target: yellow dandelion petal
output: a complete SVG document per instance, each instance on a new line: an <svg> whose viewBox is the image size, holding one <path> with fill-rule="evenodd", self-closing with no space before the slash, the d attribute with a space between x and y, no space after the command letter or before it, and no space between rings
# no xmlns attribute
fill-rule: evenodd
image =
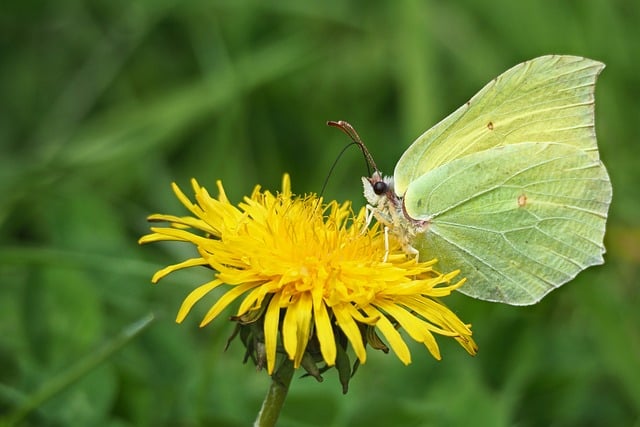
<svg viewBox="0 0 640 427"><path fill-rule="evenodd" d="M375 304L378 308L386 313L396 320L408 334L413 339L418 342L423 342L431 335L428 331L423 322L405 309L395 304L384 302L386 301L380 301Z"/></svg>
<svg viewBox="0 0 640 427"><path fill-rule="evenodd" d="M406 298L401 302L408 308L421 315L423 318L431 320L432 326L429 327L440 334L454 336L461 334L470 335L471 331L468 326L461 321L457 316L446 307L439 303L429 299L419 298ZM438 328L436 325L442 325Z"/></svg>
<svg viewBox="0 0 640 427"><path fill-rule="evenodd" d="M154 241L162 240L191 242L197 245L202 244L208 244L210 239L206 237L195 235L188 230L173 228L169 228L151 227L151 230L155 233L150 235L144 236L141 240L148 236L156 237ZM142 242L147 244L147 241Z"/></svg>
<svg viewBox="0 0 640 427"><path fill-rule="evenodd" d="M201 219L192 217L181 217L170 215L158 214L154 214L147 217L147 220L151 222L166 222L171 223L172 228L194 228L199 229L203 231L211 233L215 233L217 230L210 228L209 224Z"/></svg>
<svg viewBox="0 0 640 427"><path fill-rule="evenodd" d="M375 325L379 319L379 317L375 316L372 317L363 315L354 305L348 304L345 308L351 317L356 321L363 324L368 325Z"/></svg>
<svg viewBox="0 0 640 427"><path fill-rule="evenodd" d="M282 184L282 191L281 193L283 197L288 198L292 196L291 191L290 177L288 173L283 175Z"/></svg>
<svg viewBox="0 0 640 427"><path fill-rule="evenodd" d="M468 335L461 335L453 338L470 354L473 355L477 354L478 348L477 344L470 338L470 334Z"/></svg>
<svg viewBox="0 0 640 427"><path fill-rule="evenodd" d="M205 188L200 188L196 193L195 197L198 203L202 208L202 219L210 223L220 226L235 225L235 220L242 216L242 212L237 208L229 203L224 193L224 189L222 187L218 199L212 198Z"/></svg>
<svg viewBox="0 0 640 427"><path fill-rule="evenodd" d="M181 190L175 182L171 184L174 193L182 204L197 217L201 217L203 210L199 205L193 204L185 194Z"/></svg>
<svg viewBox="0 0 640 427"><path fill-rule="evenodd" d="M236 286L222 295L210 309L206 314L202 321L201 320L200 326L204 326L212 321L215 317L231 303L237 298L250 289L257 285L254 283L244 283Z"/></svg>
<svg viewBox="0 0 640 427"><path fill-rule="evenodd" d="M238 316L242 315L252 310L259 309L267 293L265 290L266 285L264 283L263 285L257 286L248 293L243 300L237 311Z"/></svg>
<svg viewBox="0 0 640 427"><path fill-rule="evenodd" d="M346 336L353 347L354 352L362 364L366 362L366 351L364 345L362 336L356 322L350 313L350 308L353 307L349 304L343 304L340 306L333 307L333 311L337 323Z"/></svg>
<svg viewBox="0 0 640 427"><path fill-rule="evenodd" d="M182 322L195 303L201 299L205 295L217 287L225 283L217 279L202 285L193 290L186 298L180 308L176 320L178 323Z"/></svg>
<svg viewBox="0 0 640 427"><path fill-rule="evenodd" d="M284 347L290 358L294 360L294 367L299 367L301 361L305 351L310 335L312 315L312 302L309 293L303 291L287 308L282 329L282 334Z"/></svg>
<svg viewBox="0 0 640 427"><path fill-rule="evenodd" d="M206 259L198 258L192 258L177 264L170 265L156 272L151 279L152 283L156 283L164 277L169 274L175 271L189 267L207 265Z"/></svg>
<svg viewBox="0 0 640 427"><path fill-rule="evenodd" d="M391 349L392 349L398 358L406 365L411 364L411 357L410 350L400 334L395 327L389 320L388 318L381 313L373 306L363 308L371 317L378 315L379 319L376 326L387 340Z"/></svg>
<svg viewBox="0 0 640 427"><path fill-rule="evenodd" d="M297 336L297 326L296 317L297 311L293 308L293 304L288 304L288 306L283 320L282 327L282 340L285 351L289 354L290 358L294 359L298 343Z"/></svg>
<svg viewBox="0 0 640 427"><path fill-rule="evenodd" d="M313 314L315 321L315 327L323 358L330 367L335 364L337 350L335 342L335 337L332 330L331 323L327 308L319 292L314 292L313 297Z"/></svg>
<svg viewBox="0 0 640 427"><path fill-rule="evenodd" d="M264 335L265 350L267 361L267 370L269 374L273 373L275 365L278 332L280 312L280 302L281 294L275 293L271 299L265 313L264 322Z"/></svg>
<svg viewBox="0 0 640 427"><path fill-rule="evenodd" d="M227 197L221 180L216 180L216 185L218 189L219 195L218 200L223 203L227 204L231 204L230 203ZM196 183L193 185L197 185L197 182L194 178L191 182Z"/></svg>

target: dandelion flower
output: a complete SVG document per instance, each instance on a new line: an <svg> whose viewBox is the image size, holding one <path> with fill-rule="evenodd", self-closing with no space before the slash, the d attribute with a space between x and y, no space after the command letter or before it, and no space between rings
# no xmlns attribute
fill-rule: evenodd
<svg viewBox="0 0 640 427"><path fill-rule="evenodd" d="M168 227L151 227L152 233L141 237L140 243L163 241L183 241L195 245L199 256L159 270L151 279L154 284L170 273L187 267L208 266L214 271L212 280L198 287L187 296L178 312L177 322L181 322L197 302L214 289L224 286L228 289L211 307L200 324L207 325L235 300L241 299L234 319L241 327L239 332L247 350L259 367L265 363L269 374L273 373L279 354L291 360L296 368L301 366L318 379L321 370L335 365L346 378L351 375L346 351L349 344L359 363L366 362L366 345L388 352L389 347L405 365L412 361L405 336L423 344L436 359L441 358L434 334L452 337L470 354L475 354L477 347L471 337L470 325L464 323L439 300L463 284L464 280L453 281L458 271L442 274L433 269L436 261L420 262L404 253L400 245L392 240L387 242L379 224L367 229L365 208L354 214L350 203L325 202L316 195L298 196L292 195L289 176L284 174L281 192L273 194L256 186L252 194L236 206L229 202L221 182L217 182L219 196L213 199L193 178L194 203L173 183L173 191L193 215L182 217L160 214L150 215L149 220L169 223ZM315 363L325 363L319 369Z"/></svg>

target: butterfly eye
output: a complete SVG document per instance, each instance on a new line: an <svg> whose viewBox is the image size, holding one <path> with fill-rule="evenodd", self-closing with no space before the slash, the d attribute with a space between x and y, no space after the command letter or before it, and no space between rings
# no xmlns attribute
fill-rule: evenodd
<svg viewBox="0 0 640 427"><path fill-rule="evenodd" d="M387 184L382 181L378 181L373 184L373 190L376 195L380 195L386 192L388 188Z"/></svg>

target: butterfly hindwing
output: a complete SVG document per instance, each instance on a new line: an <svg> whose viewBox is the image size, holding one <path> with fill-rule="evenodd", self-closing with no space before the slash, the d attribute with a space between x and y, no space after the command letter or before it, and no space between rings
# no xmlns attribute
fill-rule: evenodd
<svg viewBox="0 0 640 427"><path fill-rule="evenodd" d="M611 199L611 185L606 171L599 159L572 144L525 142L484 150L449 162L425 174L412 182L404 197L405 210L411 218L430 221L428 229L416 236L413 244L423 258L437 257L442 271L461 269L467 281L460 292L482 299L518 305L532 304L540 300L545 294L573 278L578 272L591 265L601 264L604 247L602 243L608 207Z"/></svg>

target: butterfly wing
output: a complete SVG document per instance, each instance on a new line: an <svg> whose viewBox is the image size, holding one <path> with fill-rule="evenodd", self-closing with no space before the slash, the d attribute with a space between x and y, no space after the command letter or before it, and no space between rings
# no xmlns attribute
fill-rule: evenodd
<svg viewBox="0 0 640 427"><path fill-rule="evenodd" d="M461 269L468 282L459 290L473 297L516 305L536 304L547 293L573 278L580 270L603 262L605 224L612 192L608 174L599 159L582 149L570 144L525 142L498 147L474 153L451 161L425 174L410 184L404 198L405 208L409 217L431 221L428 230L416 236L413 245L424 258L438 257L440 268L445 271Z"/></svg>
<svg viewBox="0 0 640 427"><path fill-rule="evenodd" d="M396 166L394 173L394 183L397 194L403 195L412 182L427 172L458 158L496 147L523 142L555 142L573 145L588 153L593 159L598 159L598 155L594 127L594 87L597 76L604 67L602 63L584 58L572 56L543 56L517 65L490 82L468 102L418 138L403 155Z"/></svg>

